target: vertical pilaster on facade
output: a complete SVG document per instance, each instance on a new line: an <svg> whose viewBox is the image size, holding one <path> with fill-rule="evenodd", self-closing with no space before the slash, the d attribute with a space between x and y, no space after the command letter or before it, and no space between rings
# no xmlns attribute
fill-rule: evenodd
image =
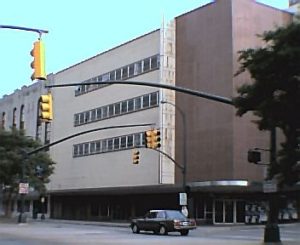
<svg viewBox="0 0 300 245"><path fill-rule="evenodd" d="M160 82L166 84L175 85L175 21L173 20L166 24L162 23L161 33L161 37L160 52L161 56L160 71ZM175 107L170 104L175 104L175 91L165 89L160 91L161 95L160 97L162 101L169 102L163 104L160 106L161 120L161 131L162 145L161 150L169 155L174 159L175 157ZM173 184L175 181L175 167L174 163L164 156L161 156L160 161L160 184Z"/></svg>

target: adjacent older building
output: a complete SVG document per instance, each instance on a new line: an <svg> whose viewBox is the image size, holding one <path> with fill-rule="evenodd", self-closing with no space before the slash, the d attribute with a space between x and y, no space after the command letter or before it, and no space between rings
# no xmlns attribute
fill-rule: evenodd
<svg viewBox="0 0 300 245"><path fill-rule="evenodd" d="M141 215L147 210L153 208L180 208L179 192L188 192L189 213L200 221L214 223L243 223L253 219L247 216L250 211L261 211L263 216L264 212L262 203L266 200L261 186L267 168L247 163L247 151L253 147L269 148L269 133L259 131L252 122L254 116L248 115L242 118L236 117L234 108L230 105L153 86L136 86L124 84L108 85L104 81L141 81L153 83L175 85L229 98L235 96L237 87L250 80L247 74L234 76L239 67L238 60L238 51L251 47L259 47L262 43L257 35L276 26L287 25L292 19L292 14L249 0L237 0L225 1L219 0L177 17L166 26L137 38L49 76L50 83L57 84L80 83L78 87L51 88L54 101L54 118L50 126L41 125L51 133L51 143L64 137L95 129L99 131L89 133L85 133L50 148L50 153L57 165L48 188L49 213L51 218L102 220L113 219L128 219L133 216ZM145 131L151 128L160 129L161 135L161 154L157 151L145 148ZM3 98L0 102L0 112L8 121L13 107ZM133 148L138 148L140 153L140 164L133 164ZM29 130L28 135L36 135L39 131ZM19 93L14 93L8 97L16 97ZM184 178L186 184L183 190L183 183ZM151 124L146 127L140 124Z"/></svg>

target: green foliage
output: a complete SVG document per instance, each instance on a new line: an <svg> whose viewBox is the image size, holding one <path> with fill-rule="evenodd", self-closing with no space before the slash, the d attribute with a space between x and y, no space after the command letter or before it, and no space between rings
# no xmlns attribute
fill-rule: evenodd
<svg viewBox="0 0 300 245"><path fill-rule="evenodd" d="M5 131L0 128L0 183L3 186L8 187L11 192L17 193L18 189L18 185L21 179L22 175L22 165L24 164L25 168L24 175L24 180L28 182L30 186L41 193L45 192L45 183L49 183L49 177L53 172L54 166L54 162L50 159L49 154L45 152L41 152L28 156L26 153L42 145L38 142L30 137L25 136L25 132L14 129L10 131ZM36 171L39 167L43 169L42 175L37 175Z"/></svg>
<svg viewBox="0 0 300 245"><path fill-rule="evenodd" d="M269 130L274 127L282 129L286 139L282 146L282 150L278 151L278 164L272 164L270 168L270 178L278 177L281 183L291 185L296 183L300 178L299 170L295 167L300 160L299 151L299 146L297 142L297 132L300 128L300 117L299 113L300 103L300 23L293 23L285 27L280 27L275 30L266 32L260 36L266 43L265 47L240 51L240 55L239 59L241 67L236 76L248 70L254 83L249 84L245 84L238 88L238 96L232 100L237 109L237 115L242 116L251 110L258 118L256 122L260 130Z"/></svg>

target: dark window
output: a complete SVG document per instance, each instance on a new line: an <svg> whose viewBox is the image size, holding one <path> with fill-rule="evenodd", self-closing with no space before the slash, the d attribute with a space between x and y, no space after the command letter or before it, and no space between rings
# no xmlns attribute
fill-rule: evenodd
<svg viewBox="0 0 300 245"><path fill-rule="evenodd" d="M95 109L91 111L91 121L95 121L96 119L96 109Z"/></svg>
<svg viewBox="0 0 300 245"><path fill-rule="evenodd" d="M108 139L107 142L107 147L108 151L112 151L113 149L113 139Z"/></svg>
<svg viewBox="0 0 300 245"><path fill-rule="evenodd" d="M141 146L141 140L140 133L136 133L138 134L134 134L134 146Z"/></svg>
<svg viewBox="0 0 300 245"><path fill-rule="evenodd" d="M100 152L101 150L101 141L97 141L96 144L96 152Z"/></svg>
<svg viewBox="0 0 300 245"><path fill-rule="evenodd" d="M24 112L24 105L22 105L20 111L20 129L25 129L25 125Z"/></svg>
<svg viewBox="0 0 300 245"><path fill-rule="evenodd" d="M114 106L115 110L115 115L119 115L121 110L120 103L116 103Z"/></svg>
<svg viewBox="0 0 300 245"><path fill-rule="evenodd" d="M128 99L128 112L135 110L134 109L134 99L130 99L129 101Z"/></svg>
<svg viewBox="0 0 300 245"><path fill-rule="evenodd" d="M106 152L107 150L107 140L106 139L102 141L102 152Z"/></svg>
<svg viewBox="0 0 300 245"><path fill-rule="evenodd" d="M2 113L1 124L1 128L4 129L5 128L6 118L6 113L4 112Z"/></svg>
<svg viewBox="0 0 300 245"><path fill-rule="evenodd" d="M129 148L133 146L133 135L128 135L127 138L127 148Z"/></svg>
<svg viewBox="0 0 300 245"><path fill-rule="evenodd" d="M122 79L126 79L128 76L128 67L126 66L127 67L123 67L122 70Z"/></svg>
<svg viewBox="0 0 300 245"><path fill-rule="evenodd" d="M155 93L151 93L150 96L150 105L153 106L157 105L158 103L158 98L157 100L158 94L156 91Z"/></svg>
<svg viewBox="0 0 300 245"><path fill-rule="evenodd" d="M108 115L107 111L107 109L108 111L107 106L103 107L102 108L102 118L106 118Z"/></svg>
<svg viewBox="0 0 300 245"><path fill-rule="evenodd" d="M150 104L149 99L149 95L144 95L143 98L143 108L145 108L149 107Z"/></svg>
<svg viewBox="0 0 300 245"><path fill-rule="evenodd" d="M121 147L122 149L126 148L126 136L122 136L121 139Z"/></svg>
<svg viewBox="0 0 300 245"><path fill-rule="evenodd" d="M114 105L110 105L108 106L109 112L109 117L112 117L114 114Z"/></svg>
<svg viewBox="0 0 300 245"><path fill-rule="evenodd" d="M114 149L117 150L120 148L120 142L119 138L114 138Z"/></svg>
<svg viewBox="0 0 300 245"><path fill-rule="evenodd" d="M16 114L17 110L15 107L13 110L13 122L12 125L14 129L16 126Z"/></svg>
<svg viewBox="0 0 300 245"><path fill-rule="evenodd" d="M116 78L115 71L113 71L109 73L110 79L111 80L113 81L117 79Z"/></svg>
<svg viewBox="0 0 300 245"><path fill-rule="evenodd" d="M86 111L88 112L85 112L85 121L84 119L85 123L86 123L90 121L90 111Z"/></svg>
<svg viewBox="0 0 300 245"><path fill-rule="evenodd" d="M84 122L84 113L80 113L79 116L79 124L83 124Z"/></svg>
<svg viewBox="0 0 300 245"><path fill-rule="evenodd" d="M83 144L79 144L81 145L78 145L79 151L78 153L79 155L83 155Z"/></svg>
<svg viewBox="0 0 300 245"><path fill-rule="evenodd" d="M141 109L141 97L137 97L136 99L135 97L135 110L137 110Z"/></svg>
<svg viewBox="0 0 300 245"><path fill-rule="evenodd" d="M73 155L76 156L77 156L79 152L78 153L79 148L78 150L78 145L74 145L73 150Z"/></svg>
<svg viewBox="0 0 300 245"><path fill-rule="evenodd" d="M122 103L121 101L121 113L127 113L127 101L123 101Z"/></svg>
<svg viewBox="0 0 300 245"><path fill-rule="evenodd" d="M149 58L144 60L143 72L149 71L150 69L150 59Z"/></svg>
<svg viewBox="0 0 300 245"><path fill-rule="evenodd" d="M102 117L102 108L97 108L96 111L97 115L97 119L101 119Z"/></svg>
<svg viewBox="0 0 300 245"><path fill-rule="evenodd" d="M84 153L86 156L89 152L89 145L90 144L86 143L84 145Z"/></svg>
<svg viewBox="0 0 300 245"><path fill-rule="evenodd" d="M132 65L129 65L129 77L133 76L134 74L134 64L130 64Z"/></svg>
<svg viewBox="0 0 300 245"><path fill-rule="evenodd" d="M121 80L121 69L117 69L119 70L116 70L116 80Z"/></svg>
<svg viewBox="0 0 300 245"><path fill-rule="evenodd" d="M102 81L108 81L110 78L110 73L105 73L107 74L102 75Z"/></svg>
<svg viewBox="0 0 300 245"><path fill-rule="evenodd" d="M97 82L102 82L103 80L102 79L102 75L99 75L97 78Z"/></svg>
<svg viewBox="0 0 300 245"><path fill-rule="evenodd" d="M137 75L141 73L142 71L142 62L141 61L136 63L135 64L135 69L134 74Z"/></svg>
<svg viewBox="0 0 300 245"><path fill-rule="evenodd" d="M96 152L96 143L95 142L91 142L90 145L90 152L91 154Z"/></svg>
<svg viewBox="0 0 300 245"><path fill-rule="evenodd" d="M151 56L151 69L154 69L158 67L158 60L157 56L153 56L152 58Z"/></svg>

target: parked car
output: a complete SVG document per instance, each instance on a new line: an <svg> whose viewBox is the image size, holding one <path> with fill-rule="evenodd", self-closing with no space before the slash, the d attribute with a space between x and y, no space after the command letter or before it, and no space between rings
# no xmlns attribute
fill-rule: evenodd
<svg viewBox="0 0 300 245"><path fill-rule="evenodd" d="M157 234L164 235L168 234L168 232L172 232L176 231L180 232L182 236L187 236L190 229L196 229L196 222L194 219L190 219L186 217L178 210L150 210L143 218L139 218L131 220L131 228L133 233L139 233L141 230L146 231L152 231Z"/></svg>

